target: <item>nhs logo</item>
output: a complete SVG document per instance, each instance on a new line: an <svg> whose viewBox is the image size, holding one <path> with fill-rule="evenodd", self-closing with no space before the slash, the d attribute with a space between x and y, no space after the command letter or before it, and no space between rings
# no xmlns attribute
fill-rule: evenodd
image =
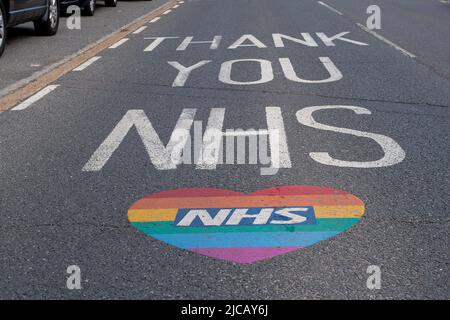
<svg viewBox="0 0 450 320"><path fill-rule="evenodd" d="M247 226L252 225L256 226L267 225L288 225L311 224L316 224L314 209L312 206L299 206L297 207L264 207L230 208L201 208L195 209L191 208L187 209L183 208L179 209L177 213L174 225L178 227L196 227L219 226Z"/></svg>

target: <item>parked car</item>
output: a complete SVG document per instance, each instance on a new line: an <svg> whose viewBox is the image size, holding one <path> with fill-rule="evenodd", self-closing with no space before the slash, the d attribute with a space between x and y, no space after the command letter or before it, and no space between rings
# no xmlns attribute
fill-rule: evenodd
<svg viewBox="0 0 450 320"><path fill-rule="evenodd" d="M9 27L23 23L32 21L34 24L35 31L40 34L50 36L56 34L59 26L60 10L59 0L0 0L0 57L5 48L7 37Z"/></svg>
<svg viewBox="0 0 450 320"><path fill-rule="evenodd" d="M83 14L87 16L93 16L95 12L96 6L96 0L60 0L61 2L61 8L63 13L67 13L67 8L72 5L75 5L81 8ZM117 5L117 1L119 0L104 0L105 4L105 6L110 7L116 7Z"/></svg>

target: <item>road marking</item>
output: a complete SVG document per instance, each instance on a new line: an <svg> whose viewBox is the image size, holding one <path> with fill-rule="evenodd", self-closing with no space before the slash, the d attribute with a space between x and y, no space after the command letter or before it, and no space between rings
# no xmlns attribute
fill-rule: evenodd
<svg viewBox="0 0 450 320"><path fill-rule="evenodd" d="M8 92L6 95L0 98L0 111L4 111L13 107L57 80L61 77L89 59L95 56L113 44L147 23L175 4L176 0L169 0L168 2L149 12L141 16L113 32L107 35L95 42L88 45L79 51L57 62L46 67L41 71L35 73L31 76L16 83L0 91Z"/></svg>
<svg viewBox="0 0 450 320"><path fill-rule="evenodd" d="M274 174L271 172L276 172L278 168L291 168L292 166L287 141L287 137L284 125L284 122L280 107L274 106L266 107L266 117L268 128L269 134L270 148L270 152L272 156L272 163L270 168L261 168L261 175L269 175Z"/></svg>
<svg viewBox="0 0 450 320"><path fill-rule="evenodd" d="M189 133L197 109L183 109L170 138L168 144L164 146L153 126L143 110L129 110L112 131L93 154L82 170L86 172L95 171L100 171L120 145L131 129L135 127L143 143L151 161L158 170L163 170L176 169L185 144L189 137Z"/></svg>
<svg viewBox="0 0 450 320"><path fill-rule="evenodd" d="M148 26L143 26L137 29L137 30L132 33L134 34L138 34L145 30L147 27Z"/></svg>
<svg viewBox="0 0 450 320"><path fill-rule="evenodd" d="M114 44L109 47L109 49L114 49L120 46L129 40L129 38L124 38L118 41Z"/></svg>
<svg viewBox="0 0 450 320"><path fill-rule="evenodd" d="M183 41L177 48L176 50L179 51L186 50L187 47L191 44L210 44L210 47L208 47L212 50L218 49L220 43L222 39L222 36L214 36L214 39L211 41L193 41L192 42L193 38L191 35L190 37L186 37Z"/></svg>
<svg viewBox="0 0 450 320"><path fill-rule="evenodd" d="M231 190L212 188L191 188L168 190L142 198L133 204L128 211L128 219L133 227L147 235L176 247L214 258L240 263L251 263L304 248L344 232L361 219L365 210L364 202L353 194L341 190L314 186L303 186L298 185L273 187L248 194L244 194Z"/></svg>
<svg viewBox="0 0 450 320"><path fill-rule="evenodd" d="M356 24L363 30L369 33L378 39L384 42L390 46L398 50L404 54L405 55L411 58L416 58L416 56L408 51L399 46L387 39L382 36L374 31L369 29L365 26L359 23Z"/></svg>
<svg viewBox="0 0 450 320"><path fill-rule="evenodd" d="M336 132L370 139L377 143L384 153L384 156L380 159L372 161L348 161L332 158L328 152L313 152L309 153L310 157L317 162L326 165L339 167L360 168L373 168L393 166L394 165L400 163L404 160L406 155L405 152L398 143L391 138L387 136L379 134L332 126L320 123L315 120L313 116L313 112L324 110L349 110L359 115L370 115L371 111L362 107L354 106L330 105L323 106L317 106L307 107L297 111L296 115L298 122L308 127L328 131Z"/></svg>
<svg viewBox="0 0 450 320"><path fill-rule="evenodd" d="M173 11L169 9L170 10L168 10L164 12L163 11L163 15L166 15L170 13L171 12Z"/></svg>
<svg viewBox="0 0 450 320"><path fill-rule="evenodd" d="M189 76L192 71L205 65L210 62L212 61L210 60L203 60L191 66L187 67L186 67L182 65L176 61L168 61L168 64L177 69L179 72L174 81L172 85L172 87L183 87L185 84Z"/></svg>
<svg viewBox="0 0 450 320"><path fill-rule="evenodd" d="M171 8L175 9L179 7L179 4L176 5Z"/></svg>
<svg viewBox="0 0 450 320"><path fill-rule="evenodd" d="M272 65L270 61L262 59L238 59L236 60L231 60L223 62L220 69L218 78L222 83L234 85L251 85L260 84L272 81L274 79L274 75ZM234 64L239 63L242 65L242 63L254 63L259 64L259 68L260 72L259 79L250 81L240 81L231 79L232 69Z"/></svg>
<svg viewBox="0 0 450 320"><path fill-rule="evenodd" d="M261 130L256 130L238 131L227 131L222 133L224 137L225 136L254 136L265 135L269 135L269 131L264 129L259 129Z"/></svg>
<svg viewBox="0 0 450 320"><path fill-rule="evenodd" d="M231 129L223 130L223 125L225 112L224 108L212 108L208 119L207 126L203 136L203 142L199 151L199 157L196 162L196 169L207 170L214 170L219 163L220 159L220 147L222 144L222 137L231 136L253 136L258 135L269 136L269 145L271 157L270 163L270 167L260 169L262 175L272 175L276 173L279 168L292 168L287 142L286 133L284 127L283 118L279 107L266 107L266 117L268 128L267 130L251 130L240 133L229 133Z"/></svg>
<svg viewBox="0 0 450 320"><path fill-rule="evenodd" d="M278 58L282 69L285 76L288 80L300 83L306 83L313 84L334 82L339 80L343 78L343 76L339 69L336 67L329 57L319 57L319 59L329 74L328 78L320 80L312 80L302 79L298 77L296 71L295 71L289 58Z"/></svg>
<svg viewBox="0 0 450 320"><path fill-rule="evenodd" d="M318 1L319 4L338 14L342 16L344 15L339 11L331 6L321 1Z"/></svg>
<svg viewBox="0 0 450 320"><path fill-rule="evenodd" d="M17 111L21 111L27 108L35 102L39 100L60 86L58 85L49 85L29 98L18 105L11 110Z"/></svg>
<svg viewBox="0 0 450 320"><path fill-rule="evenodd" d="M94 56L85 62L74 69L72 70L75 71L82 71L101 58L100 56Z"/></svg>
<svg viewBox="0 0 450 320"><path fill-rule="evenodd" d="M159 19L160 21L160 17L157 17L153 19L148 23L154 23L158 21Z"/></svg>
<svg viewBox="0 0 450 320"><path fill-rule="evenodd" d="M384 42L390 46L400 51L405 55L411 58L416 58L416 56L408 51L397 45L391 41L382 36L376 32L359 23L356 23L361 29L369 33L378 39ZM340 15L343 16L343 13L342 13L336 9L329 5L321 1L318 1L319 4Z"/></svg>
<svg viewBox="0 0 450 320"><path fill-rule="evenodd" d="M145 52L152 51L160 44L166 39L175 39L179 37L146 37L143 39L148 40L154 40L151 44L144 49Z"/></svg>
<svg viewBox="0 0 450 320"><path fill-rule="evenodd" d="M219 149L222 143L222 131L224 120L225 108L212 108L209 116L206 129L203 136L203 143L200 150L199 157L196 168L199 169L215 169L217 164L219 160Z"/></svg>

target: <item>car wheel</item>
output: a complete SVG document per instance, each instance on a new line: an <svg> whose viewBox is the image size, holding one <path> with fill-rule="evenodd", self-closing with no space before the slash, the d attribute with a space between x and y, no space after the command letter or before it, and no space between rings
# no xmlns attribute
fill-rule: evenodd
<svg viewBox="0 0 450 320"><path fill-rule="evenodd" d="M7 32L6 27L6 11L1 1L0 4L0 56L1 56L4 50L6 43L6 36Z"/></svg>
<svg viewBox="0 0 450 320"><path fill-rule="evenodd" d="M105 0L105 6L110 7L116 7L117 5L117 0Z"/></svg>
<svg viewBox="0 0 450 320"><path fill-rule="evenodd" d="M93 16L95 12L96 6L96 0L89 0L86 4L83 9L83 14L86 16Z"/></svg>
<svg viewBox="0 0 450 320"><path fill-rule="evenodd" d="M56 34L58 29L60 16L60 8L58 0L48 0L47 9L45 15L38 20L34 21L34 26L37 33L44 35L50 36Z"/></svg>

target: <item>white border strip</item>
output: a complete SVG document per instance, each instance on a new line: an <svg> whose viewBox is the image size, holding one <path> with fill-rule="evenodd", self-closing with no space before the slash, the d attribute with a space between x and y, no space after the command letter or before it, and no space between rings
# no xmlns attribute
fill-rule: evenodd
<svg viewBox="0 0 450 320"><path fill-rule="evenodd" d="M138 34L145 30L147 27L148 26L141 26L141 27L134 31L133 34Z"/></svg>
<svg viewBox="0 0 450 320"><path fill-rule="evenodd" d="M154 18L150 21L148 22L150 23L154 23L158 21L159 19L160 21L160 17L156 17Z"/></svg>
<svg viewBox="0 0 450 320"><path fill-rule="evenodd" d="M408 51L404 49L387 39L382 36L374 31L369 29L365 26L359 23L356 24L363 30L369 33L375 37L401 52L405 55L411 58L416 58L416 56Z"/></svg>
<svg viewBox="0 0 450 320"><path fill-rule="evenodd" d="M114 49L120 46L129 40L129 38L124 38L120 40L115 43L108 48L110 49Z"/></svg>
<svg viewBox="0 0 450 320"><path fill-rule="evenodd" d="M10 110L16 111L20 111L25 109L51 92L56 89L60 85L48 85L48 86L39 91L35 94Z"/></svg>
<svg viewBox="0 0 450 320"><path fill-rule="evenodd" d="M100 59L102 57L98 56L95 56L93 57L77 67L72 70L73 71L82 71L92 64L96 61Z"/></svg>
<svg viewBox="0 0 450 320"><path fill-rule="evenodd" d="M338 14L339 15L343 16L343 13L342 13L336 9L329 5L321 1L318 1L319 4Z"/></svg>

